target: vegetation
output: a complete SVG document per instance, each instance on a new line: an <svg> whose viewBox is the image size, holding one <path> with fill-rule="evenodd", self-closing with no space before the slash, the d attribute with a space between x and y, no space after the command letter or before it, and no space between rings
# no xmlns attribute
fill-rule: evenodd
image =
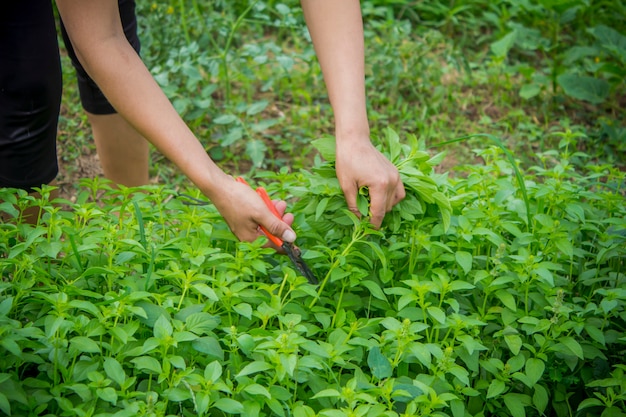
<svg viewBox="0 0 626 417"><path fill-rule="evenodd" d="M373 139L401 172L408 196L387 216L381 230L372 230L367 223L367 189L359 195L362 220L347 211L333 168L332 120L321 76L296 2L194 1L139 3L144 59L181 114L204 141L208 152L226 169L288 201L304 256L321 283L311 286L287 261L259 243L238 243L211 203L196 205L200 194L155 152L151 171L159 184L139 189L115 188L101 178L87 179L72 187L79 159L93 151L68 72L60 141L64 167L64 198L53 205L46 187L38 199L14 190L0 190L0 210L12 219L0 226L0 414L38 416L322 416L419 416L480 417L493 416L626 417L626 247L624 75L626 67L625 11L621 2L553 1L507 1L415 2L403 0L372 0L361 2L366 23L368 82ZM17 208L38 206L42 215L37 225L23 223Z"/></svg>

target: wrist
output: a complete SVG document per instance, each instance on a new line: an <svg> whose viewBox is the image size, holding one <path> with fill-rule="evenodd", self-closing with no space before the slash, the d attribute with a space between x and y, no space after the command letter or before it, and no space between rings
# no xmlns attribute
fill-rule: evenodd
<svg viewBox="0 0 626 417"><path fill-rule="evenodd" d="M363 127L341 129L337 128L335 131L335 139L337 145L347 145L363 143L367 142L368 144L370 141L370 131L367 125Z"/></svg>
<svg viewBox="0 0 626 417"><path fill-rule="evenodd" d="M214 164L210 163L211 164L203 164L204 166L201 172L190 173L188 176L191 180L206 197L214 203L221 198L234 182L234 178L227 174Z"/></svg>

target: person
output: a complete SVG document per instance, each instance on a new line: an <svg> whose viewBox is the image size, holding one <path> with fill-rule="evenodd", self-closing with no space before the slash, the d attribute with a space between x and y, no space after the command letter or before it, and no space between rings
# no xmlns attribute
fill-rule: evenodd
<svg viewBox="0 0 626 417"><path fill-rule="evenodd" d="M209 157L201 144L178 114L155 81L124 33L117 0L57 0L56 4L77 61L110 103L116 113L90 116L96 138L99 125L103 125L100 136L105 142L107 137L133 135L140 144L144 137L177 166L214 204L238 239L251 242L260 236L259 225L286 241L293 242L297 236L291 227L293 215L285 214L285 202L275 202L283 219L275 217L251 188L238 182L218 167ZM22 0L6 4L0 22L0 167L0 186L28 189L53 181L56 174L55 138L61 91L58 51L52 8L49 0ZM356 200L359 187L368 187L370 192L371 222L379 228L386 213L404 197L404 189L397 170L371 143L365 101L363 28L359 0L301 0L304 14L323 73L335 119L337 151L336 169L349 209L358 214ZM130 151L127 142L100 145L98 152L110 153L113 161L124 156L144 160L146 151L142 146ZM118 167L112 166L104 172L113 179ZM127 181L123 173L117 181ZM132 162L124 162L121 171Z"/></svg>

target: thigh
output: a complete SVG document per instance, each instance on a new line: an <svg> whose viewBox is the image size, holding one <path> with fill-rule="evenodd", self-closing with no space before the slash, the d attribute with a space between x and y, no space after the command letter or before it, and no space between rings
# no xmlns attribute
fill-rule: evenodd
<svg viewBox="0 0 626 417"><path fill-rule="evenodd" d="M56 149L56 136L62 89L62 83L59 54L53 11L50 0L20 0L4 2L0 16L0 186L30 189L52 181L58 172Z"/></svg>

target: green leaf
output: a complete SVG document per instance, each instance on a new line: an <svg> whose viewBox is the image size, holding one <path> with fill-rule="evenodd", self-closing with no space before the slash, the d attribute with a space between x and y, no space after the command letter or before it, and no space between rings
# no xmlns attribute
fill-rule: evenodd
<svg viewBox="0 0 626 417"><path fill-rule="evenodd" d="M554 286L554 278L552 272L551 272L546 268L545 268L540 267L533 270L532 273L537 276L540 280L551 286L551 287Z"/></svg>
<svg viewBox="0 0 626 417"><path fill-rule="evenodd" d="M259 395L263 396L267 398L271 398L271 395L269 391L263 386L259 384L253 384L246 386L243 391L249 394L254 395Z"/></svg>
<svg viewBox="0 0 626 417"><path fill-rule="evenodd" d="M392 129L388 127L385 131L387 144L390 154L390 161L395 164L398 162L401 154L402 148L400 141L399 135Z"/></svg>
<svg viewBox="0 0 626 417"><path fill-rule="evenodd" d="M14 297L8 297L5 299L1 301L3 302L0 302L0 316L4 316L4 317L8 316L13 304Z"/></svg>
<svg viewBox="0 0 626 417"><path fill-rule="evenodd" d="M251 131L256 133L268 131L267 130L279 123L279 119L265 119L255 123L251 124L249 127Z"/></svg>
<svg viewBox="0 0 626 417"><path fill-rule="evenodd" d="M170 355L165 358L170 362L170 364L173 366L178 369L182 370L186 369L186 364L184 358L178 355Z"/></svg>
<svg viewBox="0 0 626 417"><path fill-rule="evenodd" d="M294 417L315 417L316 415L315 411L310 407L305 405L299 404L297 404L294 409L293 414Z"/></svg>
<svg viewBox="0 0 626 417"><path fill-rule="evenodd" d="M520 401L521 397L519 394L508 393L504 397L504 402L507 408L513 417L525 417L526 415L525 410L524 401Z"/></svg>
<svg viewBox="0 0 626 417"><path fill-rule="evenodd" d="M574 248L572 243L570 239L568 238L559 238L554 240L554 242L558 249L564 254L570 258L574 257Z"/></svg>
<svg viewBox="0 0 626 417"><path fill-rule="evenodd" d="M246 109L246 114L249 116L255 115L262 112L262 111L266 109L269 103L267 100L262 100L254 102L250 105L249 105L247 111Z"/></svg>
<svg viewBox="0 0 626 417"><path fill-rule="evenodd" d="M284 354L279 354L280 363L290 377L293 377L297 363L298 358L297 355L293 354L288 355Z"/></svg>
<svg viewBox="0 0 626 417"><path fill-rule="evenodd" d="M287 72L291 71L295 63L294 59L291 56L287 55L278 55L275 59Z"/></svg>
<svg viewBox="0 0 626 417"><path fill-rule="evenodd" d="M432 362L432 357L430 351L423 344L418 342L414 342L410 348L411 352L416 358L424 367L429 368Z"/></svg>
<svg viewBox="0 0 626 417"><path fill-rule="evenodd" d="M172 388L166 389L163 393L163 395L167 400L175 402L181 402L187 400L191 398L191 394L188 388L174 387L176 388Z"/></svg>
<svg viewBox="0 0 626 417"><path fill-rule="evenodd" d="M77 308L90 313L95 317L101 316L100 315L100 310L91 302L83 300L72 300L68 303L72 308Z"/></svg>
<svg viewBox="0 0 626 417"><path fill-rule="evenodd" d="M325 409L327 410L322 410L319 414L320 417L348 417L348 414L341 410L335 409Z"/></svg>
<svg viewBox="0 0 626 417"><path fill-rule="evenodd" d="M457 337L458 340L462 342L463 345L466 349L471 356L475 351L479 351L488 350L487 347L480 343L478 340L467 334L465 334Z"/></svg>
<svg viewBox="0 0 626 417"><path fill-rule="evenodd" d="M121 386L123 385L126 379L126 375L120 363L115 358L111 357L104 358L104 364L103 366L108 378L109 378Z"/></svg>
<svg viewBox="0 0 626 417"><path fill-rule="evenodd" d="M491 44L490 48L493 54L497 57L505 57L514 44L517 37L517 31L512 31L506 35L501 39Z"/></svg>
<svg viewBox="0 0 626 417"><path fill-rule="evenodd" d="M584 76L568 73L564 73L557 77L557 82L563 89L565 94L573 98L589 102L593 104L599 104L605 101L609 94L609 84L607 81L588 76Z"/></svg>
<svg viewBox="0 0 626 417"><path fill-rule="evenodd" d="M444 311L438 307L437 307L432 306L427 308L427 311L430 316L435 319L438 323L443 324L445 324L446 320L446 315Z"/></svg>
<svg viewBox="0 0 626 417"><path fill-rule="evenodd" d="M531 84L526 84L521 87L519 93L520 97L527 100L532 98L538 95L541 91L541 85L540 85L536 83L529 83Z"/></svg>
<svg viewBox="0 0 626 417"><path fill-rule="evenodd" d="M223 147L227 147L232 145L238 141L243 138L244 130L240 127L233 127L220 139L220 145ZM218 147L213 149L219 149Z"/></svg>
<svg viewBox="0 0 626 417"><path fill-rule="evenodd" d="M209 300L214 302L218 302L219 298L213 289L206 284L202 283L197 283L192 285L192 288L199 292L199 293L203 295Z"/></svg>
<svg viewBox="0 0 626 417"><path fill-rule="evenodd" d="M56 240L52 242L42 242L38 245L37 249L44 255L51 258L56 258L58 254L62 248L62 244Z"/></svg>
<svg viewBox="0 0 626 417"><path fill-rule="evenodd" d="M97 396L103 400L112 404L115 405L117 402L118 397L116 392L113 388L109 387L104 387L106 388L99 388L96 390Z"/></svg>
<svg viewBox="0 0 626 417"><path fill-rule="evenodd" d="M20 212L16 209L15 205L10 202L6 201L5 201L1 203L0 204L0 212L4 212L10 215L10 218L15 218L19 217Z"/></svg>
<svg viewBox="0 0 626 417"><path fill-rule="evenodd" d="M454 281L449 284L449 290L450 292L467 290L471 290L475 288L475 285L472 284L466 281Z"/></svg>
<svg viewBox="0 0 626 417"><path fill-rule="evenodd" d="M496 296L504 305L504 306L515 312L517 309L516 303L514 298L512 294L506 290L499 290L496 292Z"/></svg>
<svg viewBox="0 0 626 417"><path fill-rule="evenodd" d="M154 324L154 337L160 340L165 340L172 335L173 329L171 323L164 315L160 315Z"/></svg>
<svg viewBox="0 0 626 417"><path fill-rule="evenodd" d="M559 343L556 347L560 345L567 347L567 351L559 350L563 353L568 353L573 354L579 358L579 359L583 360L584 358L583 350L581 346L573 337L567 336L568 337L563 337L559 339Z"/></svg>
<svg viewBox="0 0 626 417"><path fill-rule="evenodd" d="M602 47L614 54L616 58L620 60L622 64L626 64L626 37L617 31L605 25L597 25L596 27L589 29L589 32L601 43Z"/></svg>
<svg viewBox="0 0 626 417"><path fill-rule="evenodd" d="M587 387L619 387L622 381L621 379L617 378L604 378L606 379L596 380L592 381L586 384Z"/></svg>
<svg viewBox="0 0 626 417"><path fill-rule="evenodd" d="M83 336L78 336L70 339L70 345L75 349L80 352L85 353L100 353L100 346L93 340L87 337Z"/></svg>
<svg viewBox="0 0 626 417"><path fill-rule="evenodd" d="M209 334L214 328L218 326L220 322L220 318L205 312L201 312L190 314L185 320L185 326L186 330L195 334L200 335Z"/></svg>
<svg viewBox="0 0 626 417"><path fill-rule="evenodd" d="M140 370L143 370L151 372L155 374L162 374L162 369L161 364L155 358L147 356L141 356L143 357L138 357L131 360L131 363L135 364L135 367Z"/></svg>
<svg viewBox="0 0 626 417"><path fill-rule="evenodd" d="M454 365L447 370L447 372L453 375L461 381L465 386L470 386L469 376L469 372L464 368L460 366Z"/></svg>
<svg viewBox="0 0 626 417"><path fill-rule="evenodd" d="M450 407L452 412L452 416L455 417L463 417L466 415L465 412L465 405L463 401L461 400L452 400L450 403Z"/></svg>
<svg viewBox="0 0 626 417"><path fill-rule="evenodd" d="M266 144L262 140L258 139L252 139L247 141L246 148L246 153L250 158L255 167L261 167L264 161L267 149Z"/></svg>
<svg viewBox="0 0 626 417"><path fill-rule="evenodd" d="M455 253L455 257L456 261L463 270L465 274L467 274L471 271L472 267L473 258L471 253L464 251L459 251Z"/></svg>
<svg viewBox="0 0 626 417"><path fill-rule="evenodd" d="M315 209L315 220L319 220L323 214L330 200L328 197L326 197L321 199Z"/></svg>
<svg viewBox="0 0 626 417"><path fill-rule="evenodd" d="M496 397L506 390L506 386L504 382L498 379L493 379L495 380L492 380L488 388L487 397L486 396L487 399Z"/></svg>
<svg viewBox="0 0 626 417"><path fill-rule="evenodd" d="M525 367L525 371L526 375L532 383L533 385L537 383L541 378L545 370L545 364L542 360L535 358L530 358L526 360Z"/></svg>
<svg viewBox="0 0 626 417"><path fill-rule="evenodd" d="M375 346L376 347L371 348L368 355L368 365L371 371L373 376L380 380L382 379L389 378L392 374L392 367L390 362L388 358L383 355L379 347Z"/></svg>
<svg viewBox="0 0 626 417"><path fill-rule="evenodd" d="M335 138L331 136L324 136L324 137L311 141L312 144L326 161L334 162L336 158L336 145Z"/></svg>
<svg viewBox="0 0 626 417"><path fill-rule="evenodd" d="M238 119L235 115L229 114L224 114L226 115L221 115L214 119L213 118L213 123L217 124L222 125L230 124L238 120Z"/></svg>
<svg viewBox="0 0 626 417"><path fill-rule="evenodd" d="M247 303L241 303L234 306L233 305L233 310L239 314L240 315L248 319L252 319L252 307Z"/></svg>
<svg viewBox="0 0 626 417"><path fill-rule="evenodd" d="M517 355L520 352L523 342L520 336L516 334L511 334L503 336L507 345L513 354L513 355Z"/></svg>
<svg viewBox="0 0 626 417"><path fill-rule="evenodd" d="M71 389L73 391L80 397L82 401L86 402L91 400L93 397L92 393L91 388L84 384L72 384L67 386L67 388Z"/></svg>
<svg viewBox="0 0 626 417"><path fill-rule="evenodd" d="M249 375L255 373L262 372L268 370L272 368L272 364L262 361L255 361L246 365L235 377L238 378Z"/></svg>
<svg viewBox="0 0 626 417"><path fill-rule="evenodd" d="M241 414L244 410L244 406L240 402L233 399L227 398L221 398L215 402L214 406L219 409L228 414Z"/></svg>
<svg viewBox="0 0 626 417"><path fill-rule="evenodd" d="M221 376L223 371L221 364L217 361L213 361L206 366L204 372L204 379L215 383Z"/></svg>
<svg viewBox="0 0 626 417"><path fill-rule="evenodd" d="M591 407L604 406L604 403L600 400L596 398L585 398L579 405L577 409L577 411L583 410L585 408Z"/></svg>
<svg viewBox="0 0 626 417"><path fill-rule="evenodd" d="M541 415L548 406L549 400L549 395L547 390L541 385L536 385L534 388L534 392L532 402Z"/></svg>
<svg viewBox="0 0 626 417"><path fill-rule="evenodd" d="M218 340L213 337L209 336L205 336L197 339L192 342L192 346L195 350L208 356L208 359L212 359L214 358L221 361L224 360L224 352Z"/></svg>
<svg viewBox="0 0 626 417"><path fill-rule="evenodd" d="M331 389L326 389L322 390L317 393L312 397L313 399L320 398L338 398L342 395L335 389L329 388Z"/></svg>
<svg viewBox="0 0 626 417"><path fill-rule="evenodd" d="M370 293L373 297L386 302L387 300L382 289L381 288L376 282L367 280L364 280L360 282L360 284L368 289Z"/></svg>
<svg viewBox="0 0 626 417"><path fill-rule="evenodd" d="M11 407L10 403L7 398L4 394L0 392L0 411L2 411L5 415L10 416L11 416Z"/></svg>

